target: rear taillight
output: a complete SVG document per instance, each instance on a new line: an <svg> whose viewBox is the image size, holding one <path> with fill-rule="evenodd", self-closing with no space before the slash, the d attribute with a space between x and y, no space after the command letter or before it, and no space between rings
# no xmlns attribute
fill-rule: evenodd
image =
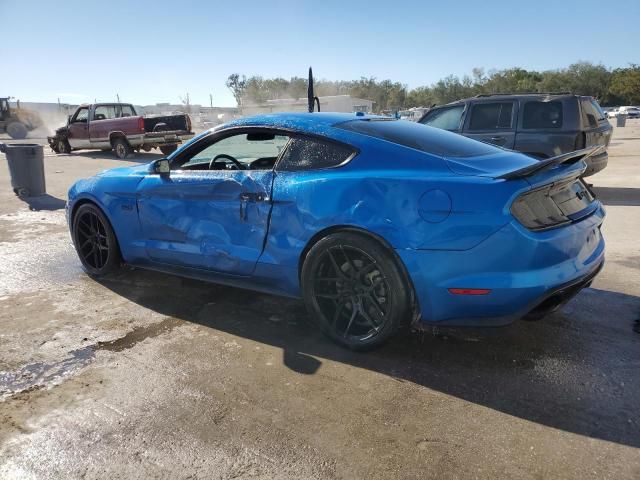
<svg viewBox="0 0 640 480"><path fill-rule="evenodd" d="M142 117L138 117L138 128L141 133L144 133L145 129L144 122L144 118Z"/></svg>
<svg viewBox="0 0 640 480"><path fill-rule="evenodd" d="M511 206L511 213L522 225L531 230L542 230L561 226L584 217L592 212L594 197L581 180L577 179L555 183L530 191L519 196Z"/></svg>

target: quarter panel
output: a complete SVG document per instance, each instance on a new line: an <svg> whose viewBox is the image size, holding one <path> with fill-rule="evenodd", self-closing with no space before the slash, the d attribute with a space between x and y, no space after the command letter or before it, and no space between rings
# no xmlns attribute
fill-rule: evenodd
<svg viewBox="0 0 640 480"><path fill-rule="evenodd" d="M274 180L272 213L266 247L260 261L297 267L300 255L311 238L318 232L331 226L350 226L364 229L382 237L395 249L466 250L476 245L510 221L508 207L515 196L530 186L524 182L508 182L478 177L465 177L443 172L432 173L427 170L383 170L363 169L354 164L351 168L303 172L278 172ZM360 157L361 164L372 163ZM448 203L441 200L447 196L452 200ZM443 192L435 195L425 193L434 191Z"/></svg>

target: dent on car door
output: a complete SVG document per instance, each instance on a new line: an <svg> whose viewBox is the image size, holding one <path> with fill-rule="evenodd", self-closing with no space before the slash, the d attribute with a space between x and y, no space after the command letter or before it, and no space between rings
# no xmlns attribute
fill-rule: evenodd
<svg viewBox="0 0 640 480"><path fill-rule="evenodd" d="M237 275L251 275L262 252L267 231L271 204L270 200L273 177L273 168L247 170L234 168L233 162L217 166L213 159L228 160L220 154L229 155L244 165L249 165L249 160L258 160L250 156L263 154L255 145L229 145L218 147L216 142L209 144L210 140L205 137L201 150L191 155L183 165L164 176L148 175L140 184L138 190L138 202L139 216L148 256L152 261ZM278 155L278 145L272 143L269 147ZM209 170L210 165L218 169Z"/></svg>
<svg viewBox="0 0 640 480"><path fill-rule="evenodd" d="M506 148L513 149L515 142L515 121L517 117L517 104L513 101L495 101L493 102L481 102L472 104L465 123L464 135L474 139Z"/></svg>

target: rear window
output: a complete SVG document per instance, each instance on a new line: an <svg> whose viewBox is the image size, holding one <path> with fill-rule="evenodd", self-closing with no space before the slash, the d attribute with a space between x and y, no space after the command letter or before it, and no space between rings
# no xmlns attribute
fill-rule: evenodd
<svg viewBox="0 0 640 480"><path fill-rule="evenodd" d="M336 127L384 140L431 154L448 157L469 157L503 152L497 148L448 131L402 120L372 119L368 120L353 120L336 125Z"/></svg>
<svg viewBox="0 0 640 480"><path fill-rule="evenodd" d="M278 170L295 171L328 168L339 166L351 157L354 152L353 149L345 146L310 138L297 137L292 138L287 148L283 154L278 164Z"/></svg>
<svg viewBox="0 0 640 480"><path fill-rule="evenodd" d="M132 107L131 105L122 105L118 116L125 117L135 116L135 112Z"/></svg>
<svg viewBox="0 0 640 480"><path fill-rule="evenodd" d="M584 98L581 101L583 120L585 126L593 127L597 127L599 122L605 120L605 115L598 103L592 99L588 99Z"/></svg>
<svg viewBox="0 0 640 480"><path fill-rule="evenodd" d="M457 105L459 106L440 108L428 112L427 114L420 122L420 123L438 128L452 131L459 130L462 114L464 110L464 105Z"/></svg>
<svg viewBox="0 0 640 480"><path fill-rule="evenodd" d="M562 106L562 102L558 101L532 101L525 103L523 110L523 129L539 129L558 128L562 127L563 111Z"/></svg>
<svg viewBox="0 0 640 480"><path fill-rule="evenodd" d="M94 116L94 120L99 120L112 119L116 118L116 105L100 105L95 107Z"/></svg>
<svg viewBox="0 0 640 480"><path fill-rule="evenodd" d="M511 129L512 123L513 102L496 102L494 103L481 103L473 105L469 126L469 130L490 130Z"/></svg>

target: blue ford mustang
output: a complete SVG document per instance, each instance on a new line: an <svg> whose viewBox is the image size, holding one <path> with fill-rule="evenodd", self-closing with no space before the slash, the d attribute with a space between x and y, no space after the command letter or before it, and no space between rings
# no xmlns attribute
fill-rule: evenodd
<svg viewBox="0 0 640 480"><path fill-rule="evenodd" d="M585 168L584 158L597 152L590 148L542 161L437 129L405 121L356 114L303 113L266 115L237 120L199 135L170 156L147 165L113 169L77 182L70 190L67 214L73 242L86 272L98 277L125 264L287 296L302 297L318 326L335 341L353 350L378 346L409 321L440 325L502 325L521 317L539 317L553 310L592 281L604 262L604 242L600 232L605 210L580 178Z"/></svg>

